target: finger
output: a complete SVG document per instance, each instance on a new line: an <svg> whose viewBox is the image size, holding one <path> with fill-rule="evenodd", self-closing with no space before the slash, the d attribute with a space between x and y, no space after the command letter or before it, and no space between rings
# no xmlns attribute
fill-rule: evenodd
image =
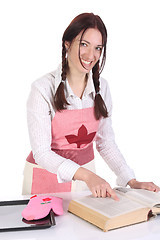
<svg viewBox="0 0 160 240"><path fill-rule="evenodd" d="M110 195L114 200L119 201L119 199L117 195L114 190L110 187L107 189L107 193L110 194Z"/></svg>
<svg viewBox="0 0 160 240"><path fill-rule="evenodd" d="M97 197L97 193L95 189L92 190L92 195L95 197Z"/></svg>
<svg viewBox="0 0 160 240"><path fill-rule="evenodd" d="M154 190L155 192L159 192L160 191L160 187L154 184L155 189Z"/></svg>
<svg viewBox="0 0 160 240"><path fill-rule="evenodd" d="M108 192L106 193L107 197L111 198L111 196Z"/></svg>
<svg viewBox="0 0 160 240"><path fill-rule="evenodd" d="M148 190L156 192L157 191L159 187L157 186L152 182L150 182L148 188Z"/></svg>
<svg viewBox="0 0 160 240"><path fill-rule="evenodd" d="M107 193L106 189L102 189L101 192L101 196L102 198L106 198L107 197Z"/></svg>
<svg viewBox="0 0 160 240"><path fill-rule="evenodd" d="M155 185L155 187L153 191L155 192L159 192L160 190L160 188L159 187Z"/></svg>
<svg viewBox="0 0 160 240"><path fill-rule="evenodd" d="M101 190L100 189L96 189L97 197L99 197L100 199L101 195Z"/></svg>
<svg viewBox="0 0 160 240"><path fill-rule="evenodd" d="M157 192L159 192L160 191L160 187L157 186L156 191Z"/></svg>
<svg viewBox="0 0 160 240"><path fill-rule="evenodd" d="M157 188L153 191L158 193L160 190L160 188L157 189Z"/></svg>

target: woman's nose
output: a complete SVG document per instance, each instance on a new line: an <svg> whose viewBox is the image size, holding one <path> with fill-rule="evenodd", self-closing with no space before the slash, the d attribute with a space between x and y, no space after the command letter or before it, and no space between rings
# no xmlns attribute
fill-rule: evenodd
<svg viewBox="0 0 160 240"><path fill-rule="evenodd" d="M94 56L94 49L90 48L89 47L87 53L87 57L89 60L93 60Z"/></svg>

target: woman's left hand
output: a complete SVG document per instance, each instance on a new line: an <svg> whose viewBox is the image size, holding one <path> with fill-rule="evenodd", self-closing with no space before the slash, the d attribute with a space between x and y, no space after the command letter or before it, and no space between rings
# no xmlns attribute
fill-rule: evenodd
<svg viewBox="0 0 160 240"><path fill-rule="evenodd" d="M129 181L128 184L131 188L139 189L143 189L151 191L158 192L160 191L160 187L159 187L152 182L140 182L135 179L133 179Z"/></svg>

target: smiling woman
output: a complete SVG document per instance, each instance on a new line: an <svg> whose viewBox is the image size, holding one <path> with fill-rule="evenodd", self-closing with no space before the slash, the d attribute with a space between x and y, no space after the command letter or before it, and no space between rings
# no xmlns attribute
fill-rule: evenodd
<svg viewBox="0 0 160 240"><path fill-rule="evenodd" d="M115 143L114 134L111 124L112 104L108 82L99 76L105 64L106 54L107 32L105 26L100 17L91 13L84 13L77 16L70 24L63 34L62 43L62 64L54 71L37 80L33 83L27 106L29 134L32 150L27 159L24 174L23 193L28 194L56 192L64 191L81 190L89 188L95 197L112 197L116 200L118 199L110 184L96 174L95 167L93 147L93 141L95 141L97 149L104 160L117 176L117 184L123 186L129 185L134 188L143 188L159 192L159 188L153 183L143 183L136 181L134 173L127 164Z"/></svg>
<svg viewBox="0 0 160 240"><path fill-rule="evenodd" d="M65 31L63 35L62 42L62 80L65 81L66 79L66 75L67 73L67 78L71 86L73 91L81 98L83 93L86 86L87 77L87 73L92 69L93 75L93 81L95 88L96 93L95 100L95 105L94 109L96 118L98 119L102 116L107 118L107 111L106 106L104 102L99 93L100 88L99 75L103 68L105 63L106 55L107 31L105 26L103 22L100 17L91 13L83 13L74 18L74 19L70 24ZM65 105L67 104L64 94L63 82L59 86L56 93L54 102L57 110L65 109ZM102 59L101 66L99 66L99 62L102 50L103 46L103 54ZM65 57L67 52L67 58Z"/></svg>
<svg viewBox="0 0 160 240"><path fill-rule="evenodd" d="M76 94L81 98L86 85L86 81L83 80L86 78L86 74L88 74L92 68L96 65L100 58L102 49L102 36L98 29L90 28L83 33L83 38L82 35L82 31L75 39L72 43L68 42L65 42L65 44L67 51L68 56L67 60L68 68L68 72L67 77L70 84L71 86L72 84L72 89L74 92ZM78 82L75 86L74 82L76 81Z"/></svg>
<svg viewBox="0 0 160 240"><path fill-rule="evenodd" d="M102 36L98 29L90 28L84 32L82 37L82 32L76 37L72 44L71 43L66 41L65 44L68 53L68 61L69 69L72 67L71 64L74 64L74 67L79 67L78 71L81 73L85 74L89 72L94 66L100 58L102 49ZM78 55L79 52L79 57Z"/></svg>

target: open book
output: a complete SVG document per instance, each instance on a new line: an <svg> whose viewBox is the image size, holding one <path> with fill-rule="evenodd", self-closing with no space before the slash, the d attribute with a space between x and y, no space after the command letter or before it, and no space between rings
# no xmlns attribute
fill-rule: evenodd
<svg viewBox="0 0 160 240"><path fill-rule="evenodd" d="M139 189L123 188L119 187L114 189L116 193L120 200L116 201L111 198L96 198L91 195L81 198L77 200L72 200L69 204L68 211L95 225L100 228L104 231L106 231L129 225L138 223L149 220L149 218L157 214L160 214L160 193L151 192L146 190Z"/></svg>

